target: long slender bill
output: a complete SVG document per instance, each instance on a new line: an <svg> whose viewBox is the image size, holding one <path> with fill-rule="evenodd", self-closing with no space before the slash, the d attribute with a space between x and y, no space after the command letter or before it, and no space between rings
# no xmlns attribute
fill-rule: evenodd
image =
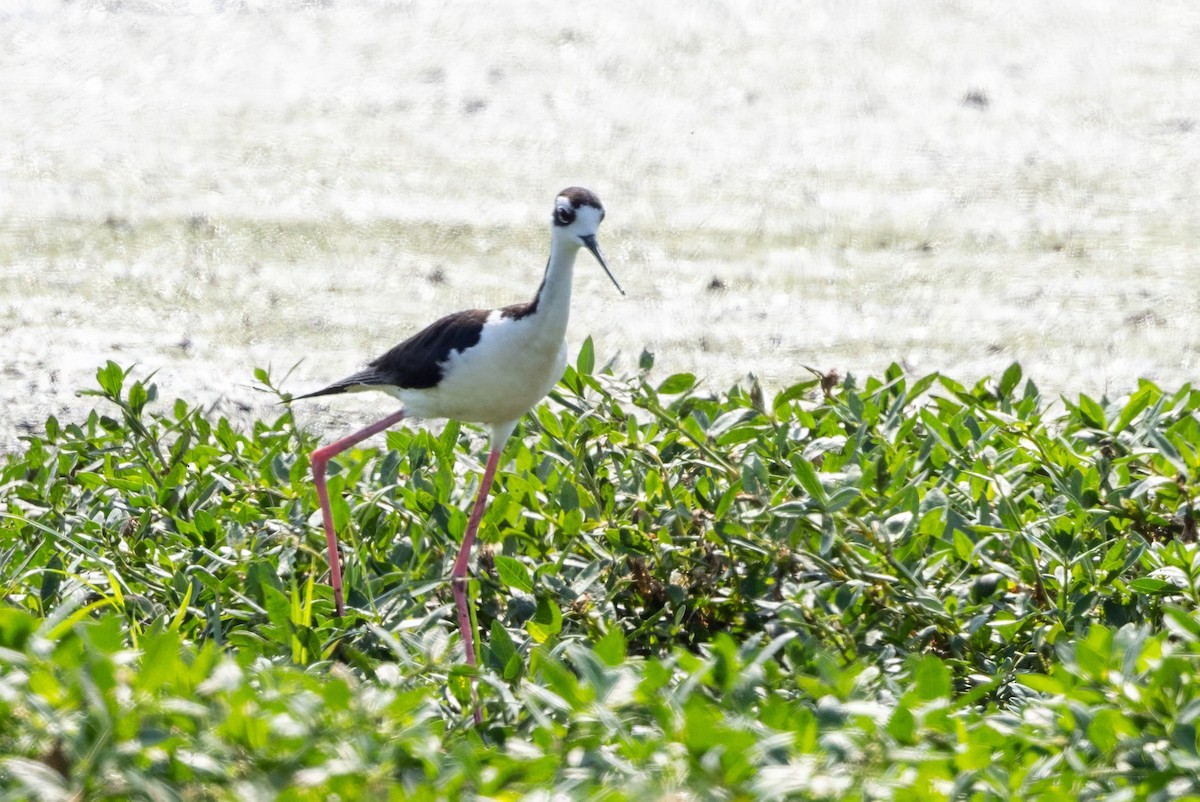
<svg viewBox="0 0 1200 802"><path fill-rule="evenodd" d="M595 235L580 236L581 241L599 262L614 285L622 295L626 295L624 291L609 268L599 248Z"/></svg>

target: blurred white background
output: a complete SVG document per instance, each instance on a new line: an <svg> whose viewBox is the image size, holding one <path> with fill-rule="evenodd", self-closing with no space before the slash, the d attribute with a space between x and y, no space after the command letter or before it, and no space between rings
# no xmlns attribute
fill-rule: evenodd
<svg viewBox="0 0 1200 802"><path fill-rule="evenodd" d="M597 191L609 210L600 242L629 296L621 298L587 256L579 261L571 331L573 348L590 333L600 359L630 372L643 348L657 353L656 375L693 371L718 390L752 371L774 390L807 376L803 364L863 376L898 360L917 374L941 370L964 382L999 373L1015 359L1045 391L1121 394L1142 375L1169 386L1194 379L1200 369L1200 191L1200 7L1191 2L1054 4L898 3L517 3L484 11L474 3L6 0L0 19L0 448L54 414L71 418L94 403L76 396L107 358L156 375L161 397L214 403L223 414L256 415L270 399L249 389L256 365L281 373L301 361L285 388L297 392L342 376L447 311L523 301L535 291L546 259L548 215L557 190L576 183ZM336 403L339 416L374 417L392 403L383 397ZM316 428L350 423L312 408Z"/></svg>

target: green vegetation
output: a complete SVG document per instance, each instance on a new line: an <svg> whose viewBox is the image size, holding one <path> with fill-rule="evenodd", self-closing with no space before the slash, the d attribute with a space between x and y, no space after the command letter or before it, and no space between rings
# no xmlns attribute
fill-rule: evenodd
<svg viewBox="0 0 1200 802"><path fill-rule="evenodd" d="M1200 799L1200 566L1196 520L1200 483L1200 390L1166 392L1146 381L1127 400L1046 400L1015 364L998 380L966 388L944 377L814 378L767 399L753 381L712 398L689 376L618 378L594 368L590 342L551 399L528 418L506 453L471 584L484 637L477 682L485 724L470 726L471 673L462 666L447 576L478 475L479 436L452 423L438 433L400 428L387 434L386 448L354 450L331 466L335 516L346 547L349 617L335 619L307 458L316 441L295 427L289 410L242 433L181 400L161 413L154 386L111 363L98 373L101 408L77 425L53 420L3 465L0 486L0 799L71 799L573 799Z"/></svg>

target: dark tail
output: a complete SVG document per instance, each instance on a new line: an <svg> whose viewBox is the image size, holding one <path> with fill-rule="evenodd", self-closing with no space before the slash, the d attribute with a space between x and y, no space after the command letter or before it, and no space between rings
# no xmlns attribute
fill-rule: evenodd
<svg viewBox="0 0 1200 802"><path fill-rule="evenodd" d="M388 383L376 368L368 368L316 391L309 393L292 397L292 401L337 394L368 388Z"/></svg>

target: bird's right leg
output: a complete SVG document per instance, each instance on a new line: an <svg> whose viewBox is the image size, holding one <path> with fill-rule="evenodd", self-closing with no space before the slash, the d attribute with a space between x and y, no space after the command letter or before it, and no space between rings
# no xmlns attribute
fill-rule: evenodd
<svg viewBox="0 0 1200 802"><path fill-rule="evenodd" d="M321 508L324 529L327 541L332 587L334 595L336 613L340 618L344 613L344 601L338 545L326 483L326 473L329 460L341 452L403 420L406 416L405 409L401 410L355 433L312 452L311 459L312 472Z"/></svg>
<svg viewBox="0 0 1200 802"><path fill-rule="evenodd" d="M471 624L469 604L467 596L467 577L469 557L488 498L501 455L502 445L493 447L486 466L463 541L453 566L451 576L452 589L456 604L456 611L468 666L476 666L475 633ZM482 723L481 713L477 705L473 714L476 724Z"/></svg>

